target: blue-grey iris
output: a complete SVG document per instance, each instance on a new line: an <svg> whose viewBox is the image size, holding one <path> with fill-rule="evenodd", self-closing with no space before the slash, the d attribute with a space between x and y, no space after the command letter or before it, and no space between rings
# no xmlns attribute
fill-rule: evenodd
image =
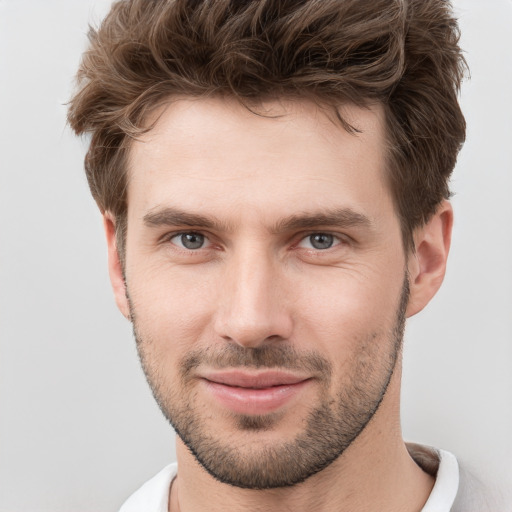
<svg viewBox="0 0 512 512"><path fill-rule="evenodd" d="M327 249L333 246L334 240L334 236L329 234L323 233L316 233L311 235L310 235L309 239L312 246L316 249Z"/></svg>
<svg viewBox="0 0 512 512"><path fill-rule="evenodd" d="M196 233L185 233L180 236L182 245L187 249L193 250L198 249L202 247L204 243L204 236L200 234Z"/></svg>

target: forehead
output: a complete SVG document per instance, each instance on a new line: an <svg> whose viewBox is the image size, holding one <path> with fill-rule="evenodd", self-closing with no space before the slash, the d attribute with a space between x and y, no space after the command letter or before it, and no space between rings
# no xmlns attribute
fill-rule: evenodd
<svg viewBox="0 0 512 512"><path fill-rule="evenodd" d="M203 99L179 98L160 108L149 121L154 127L131 145L128 166L128 214L139 218L153 208L170 206L207 214L211 209L239 216L249 211L262 217L293 214L294 208L315 210L334 207L369 208L392 203L385 177L385 153L383 111L379 106L364 109L351 105L340 107L340 115L356 129L358 133L348 133L328 112L309 101L272 101L259 106L257 111L251 111L236 101L217 98Z"/></svg>

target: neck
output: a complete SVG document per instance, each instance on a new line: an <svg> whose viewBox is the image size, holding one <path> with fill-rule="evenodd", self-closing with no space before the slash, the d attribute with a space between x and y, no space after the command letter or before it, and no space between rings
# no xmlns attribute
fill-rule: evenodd
<svg viewBox="0 0 512 512"><path fill-rule="evenodd" d="M400 395L393 388L399 389L399 372L395 372L390 387L378 411L360 435L338 459L326 468L302 483L291 487L266 490L241 489L217 481L203 469L181 441L177 437L177 452L179 472L172 486L169 503L170 512L217 512L228 510L247 510L253 512L272 510L276 512L293 510L299 512L315 510L320 512L360 512L374 510L382 512L417 512L421 510L433 487L434 479L422 471L411 458L402 439L400 428L398 399L391 399Z"/></svg>

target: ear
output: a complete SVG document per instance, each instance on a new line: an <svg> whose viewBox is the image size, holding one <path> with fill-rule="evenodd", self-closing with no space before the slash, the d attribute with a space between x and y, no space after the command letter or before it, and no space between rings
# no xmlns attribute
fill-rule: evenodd
<svg viewBox="0 0 512 512"><path fill-rule="evenodd" d="M408 267L410 283L410 297L407 309L407 317L412 316L422 310L429 302L441 286L444 278L451 239L453 220L453 211L451 205L448 201L443 201L436 212L426 224L415 231L414 236L415 252L409 255Z"/></svg>
<svg viewBox="0 0 512 512"><path fill-rule="evenodd" d="M117 305L122 314L128 319L130 319L130 310L126 291L126 287L123 270L120 259L116 241L116 230L114 217L106 211L103 215L103 223L107 241L108 253L108 266L110 279Z"/></svg>

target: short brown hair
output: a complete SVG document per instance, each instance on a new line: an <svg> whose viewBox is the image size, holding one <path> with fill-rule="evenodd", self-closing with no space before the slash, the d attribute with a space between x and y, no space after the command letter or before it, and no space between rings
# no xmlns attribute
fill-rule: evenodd
<svg viewBox="0 0 512 512"><path fill-rule="evenodd" d="M149 112L175 95L201 96L228 95L247 105L271 97L308 98L336 110L344 101L362 106L377 102L384 106L389 149L387 165L392 192L406 247L411 247L413 230L427 221L443 199L449 196L448 181L465 136L465 122L456 97L466 68L458 42L460 34L448 0L122 0L115 3L98 30L90 29L90 47L84 54L77 76L79 88L70 103L68 121L77 134L91 133L92 137L85 161L85 169L92 193L101 210L115 215L119 244L124 245L127 205L126 157L132 138L142 133ZM350 130L350 126L337 114L344 127Z"/></svg>

